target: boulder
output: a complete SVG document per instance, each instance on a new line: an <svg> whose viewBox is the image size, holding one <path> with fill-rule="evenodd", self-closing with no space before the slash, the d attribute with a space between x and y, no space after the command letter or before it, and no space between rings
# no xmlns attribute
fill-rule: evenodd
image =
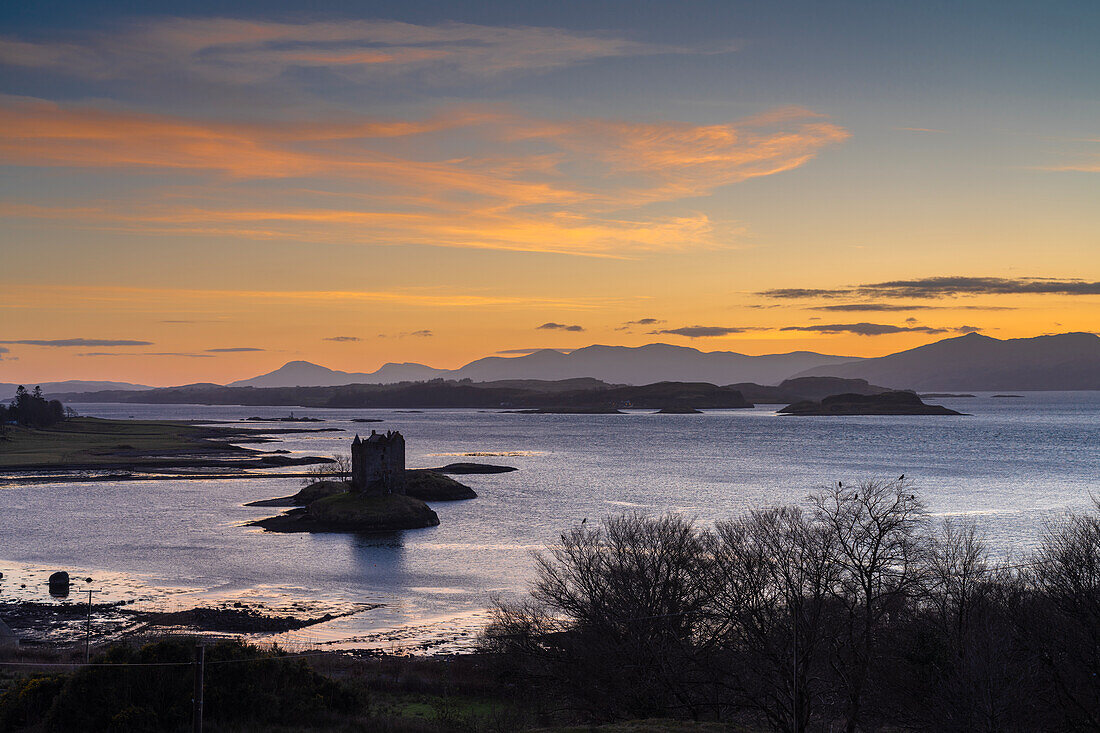
<svg viewBox="0 0 1100 733"><path fill-rule="evenodd" d="M70 587L70 579L69 574L65 571L59 571L50 575L48 580L49 590L50 594L56 596L63 597L68 595Z"/></svg>

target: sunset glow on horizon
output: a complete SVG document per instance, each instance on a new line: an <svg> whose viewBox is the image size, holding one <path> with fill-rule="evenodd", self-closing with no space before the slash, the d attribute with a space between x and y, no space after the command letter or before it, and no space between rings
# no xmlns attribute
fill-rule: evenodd
<svg viewBox="0 0 1100 733"><path fill-rule="evenodd" d="M386 362L417 362L450 369L484 356L544 348L663 343L752 354L806 351L872 357L975 331L1001 339L1100 329L1100 89L1095 43L1100 10L1090 3L928 5L704 2L636 4L625 1L521 6L500 3L318 4L308 14L288 6L151 3L122 13L101 2L0 10L0 143L3 270L0 274L0 383L101 379L160 385L240 380L300 358L345 371L371 372Z"/></svg>

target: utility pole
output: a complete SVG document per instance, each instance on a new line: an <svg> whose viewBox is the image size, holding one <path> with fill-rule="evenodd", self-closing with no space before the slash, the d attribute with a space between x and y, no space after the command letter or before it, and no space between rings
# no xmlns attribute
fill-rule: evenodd
<svg viewBox="0 0 1100 733"><path fill-rule="evenodd" d="M85 664L89 663L90 659L90 636L91 620L92 598L92 594L101 591L89 589L83 592L88 592L88 603L86 621L85 657Z"/></svg>
<svg viewBox="0 0 1100 733"><path fill-rule="evenodd" d="M204 673L205 647L201 644L196 644L195 648L193 706L193 733L202 733L203 721L203 707L204 685L203 679Z"/></svg>

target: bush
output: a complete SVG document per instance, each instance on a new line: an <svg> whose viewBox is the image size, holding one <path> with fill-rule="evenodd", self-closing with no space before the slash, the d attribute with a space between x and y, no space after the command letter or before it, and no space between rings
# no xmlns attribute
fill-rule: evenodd
<svg viewBox="0 0 1100 733"><path fill-rule="evenodd" d="M13 730L43 721L47 731L167 731L187 729L191 724L194 669L191 665L194 643L173 639L139 647L113 646L92 662L119 666L89 666L69 675L49 678L30 678L0 698L0 721L12 721L2 729ZM313 725L331 718L336 714L350 714L362 708L360 697L345 687L312 671L303 661L267 652L240 642L219 642L206 648L204 719L215 726L238 723L261 725Z"/></svg>

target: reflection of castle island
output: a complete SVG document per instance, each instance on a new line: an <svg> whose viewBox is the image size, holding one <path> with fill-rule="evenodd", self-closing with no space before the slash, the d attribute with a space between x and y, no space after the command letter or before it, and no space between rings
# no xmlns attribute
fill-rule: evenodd
<svg viewBox="0 0 1100 733"><path fill-rule="evenodd" d="M371 435L362 440L357 434L351 446L352 474L351 482L353 491L370 494L406 494L405 449L405 440L399 431L387 431L384 435L372 430Z"/></svg>

